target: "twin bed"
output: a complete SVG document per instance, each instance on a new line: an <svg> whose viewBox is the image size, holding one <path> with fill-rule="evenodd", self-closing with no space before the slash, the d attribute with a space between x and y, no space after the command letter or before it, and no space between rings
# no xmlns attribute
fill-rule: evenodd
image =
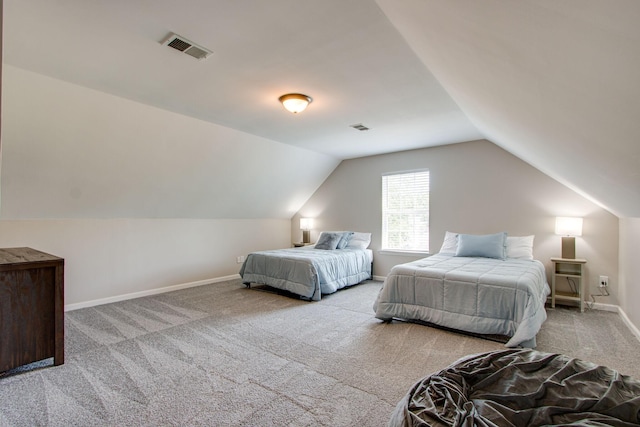
<svg viewBox="0 0 640 427"><path fill-rule="evenodd" d="M508 336L507 347L536 347L535 337L546 317L544 305L549 292L544 266L532 256L533 236L511 237L504 233L480 236L447 232L441 249L438 254L412 262L395 266L388 275L374 305L375 317L385 321L396 319L422 322L476 334ZM337 232L323 232L314 246L250 253L240 271L243 283L248 287L253 283L262 284L296 294L313 301L319 301L322 296L371 278L373 253L369 248L371 233Z"/></svg>

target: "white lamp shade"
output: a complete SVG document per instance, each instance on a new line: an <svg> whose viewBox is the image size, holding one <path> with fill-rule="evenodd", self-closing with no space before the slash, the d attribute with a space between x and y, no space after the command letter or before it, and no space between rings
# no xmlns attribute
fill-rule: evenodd
<svg viewBox="0 0 640 427"><path fill-rule="evenodd" d="M301 218L300 221L300 229L303 230L311 230L313 227L313 218Z"/></svg>
<svg viewBox="0 0 640 427"><path fill-rule="evenodd" d="M582 236L582 230L583 218L575 217L557 217L555 227L555 234L563 236Z"/></svg>

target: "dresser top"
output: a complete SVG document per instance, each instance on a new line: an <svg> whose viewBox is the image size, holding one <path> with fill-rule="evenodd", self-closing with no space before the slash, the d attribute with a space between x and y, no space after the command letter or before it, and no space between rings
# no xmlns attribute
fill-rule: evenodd
<svg viewBox="0 0 640 427"><path fill-rule="evenodd" d="M52 255L27 247L22 247L18 248L0 248L0 265L12 265L26 263L60 261L64 261L62 258Z"/></svg>

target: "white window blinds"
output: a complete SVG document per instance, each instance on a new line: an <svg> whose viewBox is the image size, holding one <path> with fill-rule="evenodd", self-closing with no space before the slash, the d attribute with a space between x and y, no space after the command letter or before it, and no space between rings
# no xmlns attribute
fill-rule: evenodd
<svg viewBox="0 0 640 427"><path fill-rule="evenodd" d="M395 250L428 252L429 248L429 170L420 170L416 171L388 174L382 175L382 249Z"/></svg>

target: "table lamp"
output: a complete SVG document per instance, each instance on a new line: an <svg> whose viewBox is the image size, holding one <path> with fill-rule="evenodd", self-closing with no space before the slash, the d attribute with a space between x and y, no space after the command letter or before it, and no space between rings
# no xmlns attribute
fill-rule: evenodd
<svg viewBox="0 0 640 427"><path fill-rule="evenodd" d="M561 257L565 259L575 259L575 236L582 236L582 230L583 218L575 217L556 217L555 234L562 236L562 252Z"/></svg>
<svg viewBox="0 0 640 427"><path fill-rule="evenodd" d="M313 227L313 218L300 218L300 229L302 230L303 234L303 243L310 243L310 232Z"/></svg>

